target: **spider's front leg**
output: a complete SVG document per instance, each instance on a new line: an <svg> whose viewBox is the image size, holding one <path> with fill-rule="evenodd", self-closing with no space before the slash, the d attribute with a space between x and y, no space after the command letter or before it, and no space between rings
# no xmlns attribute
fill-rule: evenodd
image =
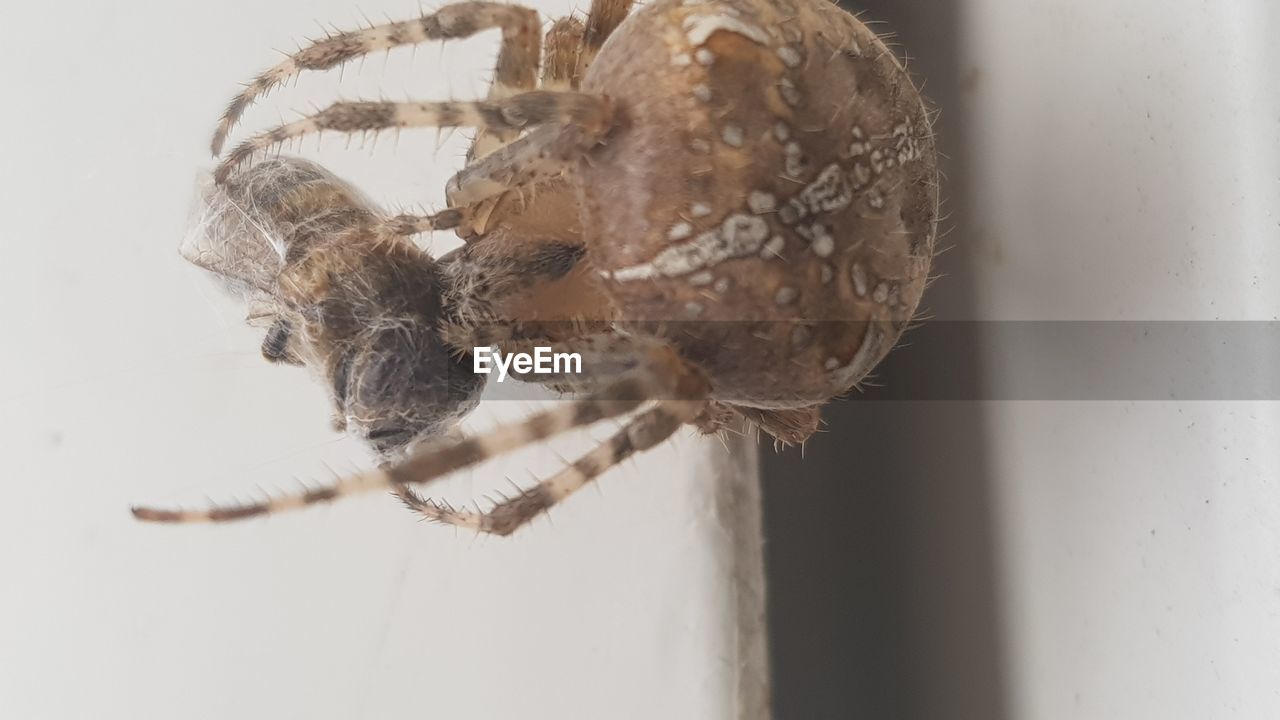
<svg viewBox="0 0 1280 720"><path fill-rule="evenodd" d="M574 17L564 17L553 23L546 35L544 43L545 54L542 64L541 87L545 90L576 90L586 70L604 42L626 18L633 4L633 0L593 0L585 24ZM489 91L489 99L506 97L512 87L532 87L533 80L526 68L509 60L506 46L500 53L494 82ZM460 226L458 235L465 238L485 234L499 220L493 214L502 215L503 196L499 195L472 205L473 222ZM477 134L467 154L468 165L515 140L518 134L507 131L494 132L481 129ZM530 84L517 86L517 82Z"/></svg>
<svg viewBox="0 0 1280 720"><path fill-rule="evenodd" d="M576 70L585 30L584 25L574 17L557 20L548 31L543 44L545 54L541 67L542 73L540 83L541 90L577 90ZM504 193L472 206L470 222L460 228L459 235L465 239L473 235L484 235L509 210L501 210L498 206L511 201ZM466 164L470 164L518 138L518 134L509 132L495 133L479 130L475 136L466 156ZM500 52L494 82L489 91L489 99L504 97L510 94L509 88L517 81L514 64L505 60L506 52ZM534 79L522 73L518 77L519 82L529 83L528 89L533 88Z"/></svg>
<svg viewBox="0 0 1280 720"><path fill-rule="evenodd" d="M574 170L590 151L603 142L614 126L613 104L606 98L572 92L556 93L539 92L516 96L513 100L535 95L552 97L595 105L594 117L569 120L536 128L524 136L467 166L451 179L445 191L450 209L430 216L401 215L392 229L403 234L446 228L456 229L459 236L469 240L482 229L487 232L496 222L484 209L493 210L491 202L509 191L529 189L560 179ZM446 216L450 220L447 226L438 222ZM474 103L469 105L492 105L488 103ZM450 216L450 210L460 214ZM264 148L272 143L266 141Z"/></svg>
<svg viewBox="0 0 1280 720"><path fill-rule="evenodd" d="M541 85L543 89L576 90L583 75L605 41L629 14L634 0L593 0L585 24L571 16L557 20L548 31L543 46L546 53L542 63ZM528 54L517 54L517 44L505 44L500 51L495 71L495 77L488 94L489 99L498 99L512 95L514 90L531 90L537 83L534 76L538 68L536 55L531 61ZM467 164L516 139L518 133L480 129L467 153Z"/></svg>
<svg viewBox="0 0 1280 720"><path fill-rule="evenodd" d="M430 40L444 40L466 38L488 29L500 28L504 37L494 82L504 88L528 89L532 87L540 50L540 20L536 11L516 5L494 2L459 2L418 18L339 33L315 42L291 55L253 80L231 101L219 122L211 143L212 155L219 155L228 134L249 106L260 96L305 71L330 69L371 53L402 46L415 45ZM495 98L506 92L495 87Z"/></svg>
<svg viewBox="0 0 1280 720"><path fill-rule="evenodd" d="M613 105L605 98L584 93L533 91L494 101L465 102L338 102L319 112L252 137L231 151L215 172L215 180L222 184L235 168L257 154L277 147L286 141L327 130L345 133L377 131L393 128L471 127L518 131L534 128L538 130L482 160L472 167L483 166L491 172L491 178L482 191L477 190L481 175L472 172L471 193L453 206L475 203L504 191L553 176L574 164L613 128ZM517 157L502 152L518 146L524 147L526 154ZM527 141L537 135L540 146L532 148ZM498 170L508 174L505 185L498 178Z"/></svg>
<svg viewBox="0 0 1280 720"><path fill-rule="evenodd" d="M528 31L520 34L518 43L515 37L504 39L495 65L494 76L487 93L488 100L496 100L536 88L541 51L540 38L536 31ZM487 154L518 137L518 131L480 128L473 139L466 156L467 162Z"/></svg>

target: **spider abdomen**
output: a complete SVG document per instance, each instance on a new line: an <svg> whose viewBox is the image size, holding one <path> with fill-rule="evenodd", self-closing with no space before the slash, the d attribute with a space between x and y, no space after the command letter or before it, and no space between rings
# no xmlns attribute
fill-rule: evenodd
<svg viewBox="0 0 1280 720"><path fill-rule="evenodd" d="M700 4L663 0L640 10L618 29L585 77L583 90L608 96L618 107L620 127L581 168L583 222L588 254L625 317L663 335L711 379L716 399L763 407L795 407L820 402L851 388L892 346L919 304L932 253L937 212L936 158L926 110L907 73L873 33L847 13L823 0L762 3L719 0Z"/></svg>

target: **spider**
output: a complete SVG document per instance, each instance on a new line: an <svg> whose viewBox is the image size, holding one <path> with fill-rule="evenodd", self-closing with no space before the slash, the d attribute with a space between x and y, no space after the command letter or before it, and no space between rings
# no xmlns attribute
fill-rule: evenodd
<svg viewBox="0 0 1280 720"><path fill-rule="evenodd" d="M187 255L255 298L256 314L268 327L262 351L271 360L308 365L329 383L339 424L363 438L384 460L379 467L318 488L247 504L188 510L133 508L138 519L165 522L227 521L296 508L358 492L387 488L430 520L506 536L627 457L662 443L687 424L709 433L743 421L786 443L801 442L819 427L821 405L852 390L895 344L919 305L933 253L938 206L936 151L925 105L901 63L863 23L826 0L657 0L631 13L631 0L594 0L584 23L570 17L552 23L543 43L536 11L493 2L460 2L414 19L338 34L313 43L257 77L231 102L213 138L216 157L244 109L262 94L304 71L332 68L373 51L501 29L502 42L488 98L474 102L343 102L250 138L227 153L206 196L205 244ZM288 140L327 130L346 134L404 127L476 127L466 166L446 185L447 209L437 214L388 216L328 171L298 159L252 160ZM488 345L508 351L539 345L583 355L583 374L538 380L577 393L574 401L469 438L448 431L476 402L484 381L466 370L469 349ZM619 432L558 473L485 510L464 510L421 496L411 488L488 458L610 417L623 420ZM409 241L412 234L448 228L467 240L455 253L433 260Z"/></svg>

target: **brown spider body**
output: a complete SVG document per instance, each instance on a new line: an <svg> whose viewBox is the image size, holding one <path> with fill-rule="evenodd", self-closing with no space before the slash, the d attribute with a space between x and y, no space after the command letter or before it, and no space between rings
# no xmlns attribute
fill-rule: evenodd
<svg viewBox="0 0 1280 720"><path fill-rule="evenodd" d="M809 406L850 390L892 346L919 303L932 254L937 195L934 153L924 106L901 66L873 33L843 10L822 0L687 3L663 0L634 13L614 34L583 80L582 90L611 98L619 126L581 165L582 211L589 260L606 277L606 290L625 321L665 321L664 337L711 379L714 399L750 406L780 408Z"/></svg>
<svg viewBox="0 0 1280 720"><path fill-rule="evenodd" d="M565 18L551 25L542 53L536 13L504 3L467 0L418 18L339 34L315 42L261 74L232 101L214 136L214 153L252 100L303 71L330 68L371 52L501 28L504 37L488 99L472 102L343 102L245 140L229 152L214 176L258 224L269 219L287 240L282 264L255 245L246 264L258 270L239 280L280 303L263 354L309 365L330 382L340 413L351 419L352 396L358 398L358 429L388 463L325 488L249 504L190 511L135 508L137 517L165 523L230 520L308 505L355 492L392 488L410 508L435 521L506 535L628 457L660 444L686 424L711 432L743 420L785 442L801 442L818 428L820 405L854 387L894 345L918 306L933 250L938 197L935 149L924 104L900 62L866 26L826 0L658 0L629 16L632 0L594 0L585 22ZM450 209L430 216L383 216L332 177L292 159L273 161L299 176L270 192L250 189L273 165L240 166L287 140L327 130L343 133L441 126L478 128L466 165L446 186ZM473 437L445 437L442 426L469 410L482 383L439 358L485 345L516 353L540 345L583 354L581 376L523 377L580 395L571 403ZM621 431L553 476L486 511L465 511L419 496L410 488L485 459L606 418L626 418ZM438 261L419 253L401 236L455 228L468 244ZM235 225L217 237L239 248L256 230ZM273 192L298 203L265 202Z"/></svg>

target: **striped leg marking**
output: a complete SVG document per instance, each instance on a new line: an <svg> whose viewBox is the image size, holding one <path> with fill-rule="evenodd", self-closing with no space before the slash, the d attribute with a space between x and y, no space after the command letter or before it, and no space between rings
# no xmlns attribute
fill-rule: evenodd
<svg viewBox="0 0 1280 720"><path fill-rule="evenodd" d="M534 443L570 430L633 411L660 390L650 374L637 375L618 381L603 392L533 416L519 423L498 427L486 433L460 440L444 438L418 446L400 463L341 479L331 486L271 498L258 502L191 510L169 510L146 507L133 507L133 516L142 521L170 523L226 522L297 509L358 493L394 489L410 483L424 483L506 452Z"/></svg>
<svg viewBox="0 0 1280 720"><path fill-rule="evenodd" d="M701 407L702 403L680 402L664 402L630 420L618 433L555 475L512 498L501 501L486 512L459 511L446 503L421 497L406 485L395 490L407 507L431 520L477 531L506 536L569 496L606 471L632 455L650 449L670 437Z"/></svg>
<svg viewBox="0 0 1280 720"><path fill-rule="evenodd" d="M275 148L287 140L329 130L345 133L382 130L390 128L453 127L483 127L516 131L550 123L581 127L587 131L602 132L612 120L611 105L601 97L579 93L533 91L494 101L470 102L338 102L319 112L252 137L231 151L215 172L215 182L224 182L232 170L257 153Z"/></svg>
<svg viewBox="0 0 1280 720"><path fill-rule="evenodd" d="M499 52L494 71L494 78L487 94L488 99L497 100L537 88L537 78L542 49L538 26L521 31L518 37L505 38ZM473 139L466 157L469 164L473 159L486 155L519 136L517 131L487 128L480 128Z"/></svg>
<svg viewBox="0 0 1280 720"><path fill-rule="evenodd" d="M340 33L312 43L256 77L231 101L219 122L211 143L211 150L215 157L220 154L227 135L251 103L275 87L307 70L322 70L337 67L353 59L379 51L428 41L465 38L485 30L500 28L503 32L503 50L516 64L531 53L536 64L540 25L538 13L528 8L496 2L460 2L419 18Z"/></svg>
<svg viewBox="0 0 1280 720"><path fill-rule="evenodd" d="M548 32L543 46L545 57L542 62L542 74L541 89L558 91L577 90L577 82L571 80L576 64L584 27L579 20L566 18L556 22ZM494 83L490 88L489 98L494 99L509 96L513 87L520 83L520 89L530 89L539 85L532 71L538 67L537 57L527 65L530 72L526 75L520 62L500 53ZM516 140L519 134L511 131L493 131L482 128L476 134L466 156L467 166L508 144ZM502 193L477 204L475 215L479 221L475 226L467 226L460 231L460 236L469 237L474 232L482 235L490 220L490 215L501 201Z"/></svg>

